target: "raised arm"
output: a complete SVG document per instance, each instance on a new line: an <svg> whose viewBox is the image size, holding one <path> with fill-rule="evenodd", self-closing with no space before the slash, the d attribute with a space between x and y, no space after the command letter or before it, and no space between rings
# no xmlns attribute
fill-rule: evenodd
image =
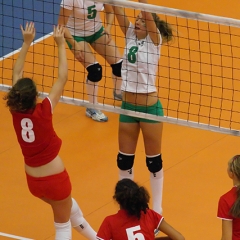
<svg viewBox="0 0 240 240"><path fill-rule="evenodd" d="M130 23L127 16L126 16L124 8L115 6L112 6L116 17L118 21L120 27L125 36L126 36L127 31L129 27Z"/></svg>
<svg viewBox="0 0 240 240"><path fill-rule="evenodd" d="M151 39L155 45L159 45L160 43L160 34L158 29L154 21L152 14L148 12L142 11L142 19L144 19L146 23L146 27L149 35ZM146 0L139 0L140 3L144 3L146 4L149 2Z"/></svg>
<svg viewBox="0 0 240 240"><path fill-rule="evenodd" d="M54 109L60 98L62 94L63 90L68 78L68 69L66 53L65 42L64 36L65 28L62 26L57 25L59 26L55 27L54 25L54 29L53 36L55 41L58 47L58 78L56 82L54 84L49 94L49 97L51 101L52 105L52 109Z"/></svg>
<svg viewBox="0 0 240 240"><path fill-rule="evenodd" d="M20 27L22 32L23 38L23 44L17 59L14 65L13 72L13 74L12 85L15 85L17 81L21 78L22 78L24 66L25 61L28 50L35 36L35 30L34 23L32 22L28 23L26 23L25 30L22 26L22 24Z"/></svg>

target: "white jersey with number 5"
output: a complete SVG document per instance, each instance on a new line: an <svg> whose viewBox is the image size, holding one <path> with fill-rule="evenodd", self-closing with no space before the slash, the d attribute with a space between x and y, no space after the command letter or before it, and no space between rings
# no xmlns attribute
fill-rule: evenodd
<svg viewBox="0 0 240 240"><path fill-rule="evenodd" d="M61 7L73 11L71 16L69 17L68 21L67 26L71 34L71 35L83 37L92 35L101 29L102 25L102 22L100 16L100 12L103 8L103 4L98 2L91 1L85 0L62 0L61 5Z"/></svg>
<svg viewBox="0 0 240 240"><path fill-rule="evenodd" d="M139 40L137 38L134 31L135 26L131 22L126 34L126 45L124 51L122 70L122 85L121 89L124 91L136 93L149 93L157 91L155 84L156 78L156 72L158 68L158 63L160 56L160 47L162 42L162 38L160 39L161 43L157 46L153 43L149 35L146 36L146 38Z"/></svg>

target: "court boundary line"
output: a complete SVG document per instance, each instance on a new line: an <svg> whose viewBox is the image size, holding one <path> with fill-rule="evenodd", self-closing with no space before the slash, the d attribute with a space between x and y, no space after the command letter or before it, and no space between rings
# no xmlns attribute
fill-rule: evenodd
<svg viewBox="0 0 240 240"><path fill-rule="evenodd" d="M17 49L1 57L0 56L0 61L2 61L20 52L20 51L22 47L21 47ZM40 42L53 35L53 32L51 32L47 34L42 37L39 38L33 41L30 46L32 46Z"/></svg>
<svg viewBox="0 0 240 240"><path fill-rule="evenodd" d="M5 233L1 232L0 231L0 236L2 236L14 239L21 240L35 240L33 239L27 238L15 235Z"/></svg>

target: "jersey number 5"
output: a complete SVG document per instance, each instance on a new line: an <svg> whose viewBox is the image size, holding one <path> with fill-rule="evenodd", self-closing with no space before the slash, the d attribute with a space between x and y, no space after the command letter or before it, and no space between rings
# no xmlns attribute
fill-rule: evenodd
<svg viewBox="0 0 240 240"><path fill-rule="evenodd" d="M22 132L21 130L22 139L26 142L30 143L34 141L35 139L34 131L32 130L33 128L33 121L32 123L31 119L27 118L23 118L21 121Z"/></svg>
<svg viewBox="0 0 240 240"><path fill-rule="evenodd" d="M95 8L97 7L94 5L92 6L91 6L87 8L88 12L87 18L90 19L94 19L95 18L97 14L97 10Z"/></svg>
<svg viewBox="0 0 240 240"><path fill-rule="evenodd" d="M134 233L134 232L139 230L141 229L140 226L134 226L136 227L127 228L126 231L127 232L128 240L145 240L144 235L141 233Z"/></svg>

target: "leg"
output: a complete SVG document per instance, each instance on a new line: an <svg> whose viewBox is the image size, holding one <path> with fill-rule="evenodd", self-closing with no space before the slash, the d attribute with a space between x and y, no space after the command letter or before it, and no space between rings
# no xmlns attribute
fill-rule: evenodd
<svg viewBox="0 0 240 240"><path fill-rule="evenodd" d="M102 77L102 68L97 61L88 43L83 41L82 41L78 43L81 49L84 49L84 59L85 60L80 63L86 68L88 72L88 76L86 82L86 88L88 96L89 103L96 104L98 103L97 97L98 93L98 81L100 81ZM86 113L86 115L94 120L102 122L106 122L108 119L101 111L90 108L87 108ZM74 50L73 53L74 55Z"/></svg>
<svg viewBox="0 0 240 240"><path fill-rule="evenodd" d="M106 44L107 40L107 35L103 35L93 43L92 42L92 46L96 52L106 59L107 62L111 65L112 69L112 76L115 95L116 96L121 94L121 81L122 83L121 74L121 65L122 61L121 56L115 43L112 39L109 44Z"/></svg>
<svg viewBox="0 0 240 240"><path fill-rule="evenodd" d="M72 204L71 195L65 199L58 201L51 200L46 198L42 198L42 200L51 205L53 211L54 219L54 224L56 231L56 233L55 240L68 240L72 238L71 226L70 219L69 221L70 217L71 208Z"/></svg>
<svg viewBox="0 0 240 240"><path fill-rule="evenodd" d="M71 220L72 227L85 237L88 239L93 240L97 239L96 238L96 233L89 224L83 216L83 214L75 199L72 198L72 204L70 220Z"/></svg>
<svg viewBox="0 0 240 240"><path fill-rule="evenodd" d="M162 167L161 150L162 126L163 128L162 123L155 123L141 122L140 124L143 135L146 155L147 155L146 160L150 174L150 183L152 191L153 210L161 214L162 212L162 202L163 180L163 171Z"/></svg>
<svg viewBox="0 0 240 240"><path fill-rule="evenodd" d="M118 140L119 142L119 152L117 160L118 164L119 172L119 179L128 178L133 179L134 174L133 173L133 164L135 153L137 143L139 134L140 128L138 123L133 123L119 122Z"/></svg>

